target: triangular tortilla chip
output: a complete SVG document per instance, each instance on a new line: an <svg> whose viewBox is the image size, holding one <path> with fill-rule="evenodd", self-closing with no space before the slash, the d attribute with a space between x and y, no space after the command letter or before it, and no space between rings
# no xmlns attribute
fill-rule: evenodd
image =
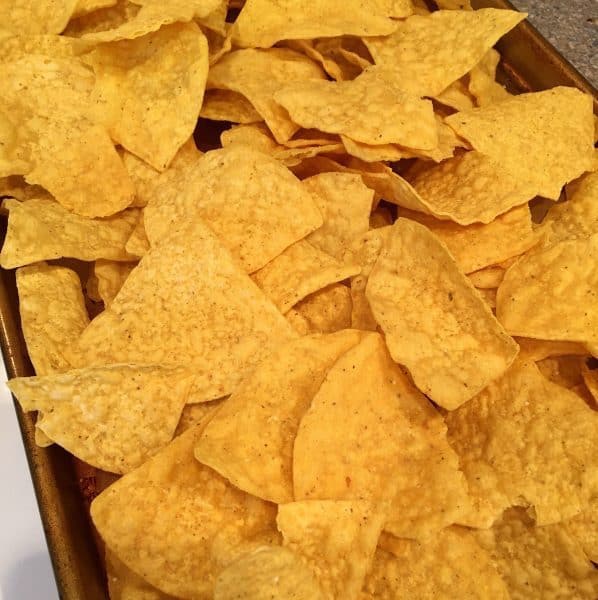
<svg viewBox="0 0 598 600"><path fill-rule="evenodd" d="M99 298L104 304L106 308L116 296L132 270L136 267L136 263L109 261L100 259L95 262L94 267L94 274L97 280L97 289Z"/></svg>
<svg viewBox="0 0 598 600"><path fill-rule="evenodd" d="M58 34L63 31L75 10L78 0L10 0L0 5L0 20L3 28L16 34L42 34L49 33Z"/></svg>

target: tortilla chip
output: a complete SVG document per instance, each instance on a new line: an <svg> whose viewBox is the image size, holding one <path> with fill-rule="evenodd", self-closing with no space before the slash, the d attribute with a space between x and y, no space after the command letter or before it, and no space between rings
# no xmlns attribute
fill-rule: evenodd
<svg viewBox="0 0 598 600"><path fill-rule="evenodd" d="M345 329L351 328L352 301L350 289L346 285L335 283L311 294L295 305L291 311L295 312L304 323L305 333L331 333ZM288 318L288 313L284 316Z"/></svg>
<svg viewBox="0 0 598 600"><path fill-rule="evenodd" d="M108 472L126 473L138 467L170 442L173 436L192 381L191 373L153 366L115 365L77 370L38 377L23 377L10 380L8 386L26 412L38 410L44 413L37 425L47 436L84 462Z"/></svg>
<svg viewBox="0 0 598 600"><path fill-rule="evenodd" d="M438 599L461 598L506 600L510 598L505 585L492 563L489 554L480 547L466 530L452 526L425 540L415 541L397 539L387 534L383 534L374 561L372 571L368 574L364 587L364 600L379 598L431 598Z"/></svg>
<svg viewBox="0 0 598 600"><path fill-rule="evenodd" d="M321 225L322 218L313 197L289 171L273 158L246 146L234 144L226 148L206 153L194 166L180 176L170 179L157 189L155 197L144 210L144 225L151 244L159 243L177 224L202 217L248 271L254 272L279 255L283 250ZM293 219L289 218L289 206L294 210Z"/></svg>
<svg viewBox="0 0 598 600"><path fill-rule="evenodd" d="M301 338L283 346L264 360L223 405L205 429L195 448L195 455L199 461L213 468L239 488L264 499L279 503L293 501L293 483L292 474L293 446L299 422L308 408L327 372L341 355L359 342L360 334L354 331L344 331L328 336L313 335Z"/></svg>
<svg viewBox="0 0 598 600"><path fill-rule="evenodd" d="M319 250L307 241L301 240L286 249L278 256L252 275L254 280L268 298L284 313L307 296L332 284L341 281L359 273L359 265L349 262L345 263L337 260L328 254Z"/></svg>
<svg viewBox="0 0 598 600"><path fill-rule="evenodd" d="M3 206L9 210L8 230L0 256L0 263L4 269L8 269L43 260L68 257L91 261L101 258L120 261L132 260L131 256L125 251L124 246L138 218L137 209L131 209L105 219L90 219L70 213L59 204L50 200L34 199L21 203L16 200L9 199L3 201Z"/></svg>
<svg viewBox="0 0 598 600"><path fill-rule="evenodd" d="M598 370L594 369L589 369L586 365L582 370L582 376L585 383L588 389L595 401L595 403L598 403Z"/></svg>
<svg viewBox="0 0 598 600"><path fill-rule="evenodd" d="M577 542L568 532L565 524L557 524L540 527L536 526L526 513L520 509L513 509L506 512L491 530L474 532L475 539L489 554L494 565L505 583L511 598L574 598L590 600L596 598L598 591L598 573L586 556Z"/></svg>
<svg viewBox="0 0 598 600"><path fill-rule="evenodd" d="M71 18L75 18L98 10L115 6L119 0L78 0L75 9Z"/></svg>
<svg viewBox="0 0 598 600"><path fill-rule="evenodd" d="M137 263L127 263L103 260L101 259L95 262L94 269L94 273L97 279L98 295L106 307L111 303L118 293L131 272L136 267Z"/></svg>
<svg viewBox="0 0 598 600"><path fill-rule="evenodd" d="M6 63L20 60L31 54L43 55L54 58L71 58L83 54L90 49L90 45L78 39L68 37L63 35L41 34L39 35L6 35L6 37L0 37L0 62Z"/></svg>
<svg viewBox="0 0 598 600"><path fill-rule="evenodd" d="M96 80L92 100L97 118L106 126L113 140L144 160L156 169L162 171L169 165L178 150L193 133L199 114L208 72L208 50L206 38L195 23L167 25L155 33L133 40L127 40L99 46L86 59L94 69Z"/></svg>
<svg viewBox="0 0 598 600"><path fill-rule="evenodd" d="M500 38L526 17L525 13L494 9L481 9L474 11L439 11L426 16L415 15L399 23L396 31L387 37L364 38L364 42L372 55L376 64L386 67L394 72L394 80L404 89L417 95L436 96L445 90L450 84L459 79L474 67Z"/></svg>
<svg viewBox="0 0 598 600"><path fill-rule="evenodd" d="M588 238L582 238L576 241L564 241L545 249L528 253L508 269L498 290L497 303L497 318L509 332L516 335L547 340L581 342L587 344L591 351L598 348L598 304L595 299L598 282L598 233Z"/></svg>
<svg viewBox="0 0 598 600"><path fill-rule="evenodd" d="M508 336L440 241L422 225L400 218L393 225L387 241L368 278L366 293L373 314L386 336L386 341L393 359L408 368L418 388L438 404L450 410L457 408L502 374L514 360L518 350L516 343Z"/></svg>
<svg viewBox="0 0 598 600"><path fill-rule="evenodd" d="M222 405L229 397L224 398L208 402L188 404L183 408L178 425L175 432L175 436L180 435L189 429L199 424L207 425Z"/></svg>
<svg viewBox="0 0 598 600"><path fill-rule="evenodd" d="M38 198L53 200L53 197L43 188L39 186L27 184L22 176L13 175L0 179L0 197L5 198L7 197L14 198L22 202L33 199Z"/></svg>
<svg viewBox="0 0 598 600"><path fill-rule="evenodd" d="M563 524L572 536L582 547L588 559L596 563L598 562L598 502L595 498L592 502L589 508Z"/></svg>
<svg viewBox="0 0 598 600"><path fill-rule="evenodd" d="M277 142L284 143L299 129L298 125L292 122L287 112L274 101L274 96L279 90L295 81L300 82L307 79L325 79L325 74L318 65L303 55L285 48L278 48L269 50L257 50L253 49L237 50L226 55L209 70L208 87L228 90L242 94L263 118L273 134Z"/></svg>
<svg viewBox="0 0 598 600"><path fill-rule="evenodd" d="M430 216L404 210L400 210L400 216L414 220L424 225L444 243L463 273L470 273L519 255L538 243L539 236L532 226L531 214L526 204L512 209L487 224L474 224L465 226L459 225L451 221L441 221ZM498 284L489 287L498 287Z"/></svg>
<svg viewBox="0 0 598 600"><path fill-rule="evenodd" d="M370 568L384 520L384 513L376 512L370 502L357 500L346 501L330 500L309 500L279 505L277 525L283 536L283 545L298 553L316 574L326 597L353 600L358 598L366 575Z"/></svg>
<svg viewBox="0 0 598 600"><path fill-rule="evenodd" d="M469 74L469 81L468 90L475 99L477 106L483 106L504 100L510 96L509 92L496 81L496 69L500 60L500 53L491 47L477 65L472 68Z"/></svg>
<svg viewBox="0 0 598 600"><path fill-rule="evenodd" d="M585 363L585 357L574 355L568 356L564 355L562 356L546 358L537 362L537 366L542 374L552 382L568 389L572 389L581 384L583 384L582 367Z"/></svg>
<svg viewBox="0 0 598 600"><path fill-rule="evenodd" d="M387 206L379 206L374 210L373 210L370 216L369 225L370 223L370 229L385 227L392 224L394 220L392 213Z"/></svg>
<svg viewBox="0 0 598 600"><path fill-rule="evenodd" d="M572 342L565 342L518 337L517 336L516 340L520 348L520 358L525 360L537 362L550 357L556 357L566 355L587 355L588 351L583 344Z"/></svg>
<svg viewBox="0 0 598 600"><path fill-rule="evenodd" d="M467 140L475 150L499 162L518 181L531 183L533 194L556 200L560 195L562 186L588 170L592 170L594 165L592 98L577 89L564 87L556 87L549 90L514 96L500 102L452 115L446 118L446 123L452 127L458 135Z"/></svg>
<svg viewBox="0 0 598 600"><path fill-rule="evenodd" d="M514 505L532 507L538 525L545 525L569 518L585 509L598 491L598 470L595 465L598 416L578 395L546 379L534 364L517 361L501 379L491 384L470 402L446 416L449 433L449 441L459 456L475 507L474 512L464 521L469 525L487 527L507 508Z"/></svg>
<svg viewBox="0 0 598 600"><path fill-rule="evenodd" d="M150 248L150 244L145 231L144 221L142 215L141 215L137 223L131 233L125 245L125 249L128 254L134 257L140 258L144 256Z"/></svg>
<svg viewBox="0 0 598 600"><path fill-rule="evenodd" d="M319 50L314 47L314 40L288 40L284 42L284 46L301 53L305 55L314 61L320 64L326 73L334 80L338 81L346 79L345 75L338 64L331 58L323 55Z"/></svg>
<svg viewBox="0 0 598 600"><path fill-rule="evenodd" d="M236 92L228 90L213 89L207 90L200 111L200 117L217 121L229 121L235 123L241 123L245 124L259 122L263 120L261 115L257 112L251 103L242 95Z"/></svg>
<svg viewBox="0 0 598 600"><path fill-rule="evenodd" d="M3 3L0 9L0 20L3 29L16 34L26 35L43 34L59 34L64 30L76 7L78 0L11 0Z"/></svg>
<svg viewBox="0 0 598 600"><path fill-rule="evenodd" d="M452 83L439 94L434 97L434 99L444 105L459 111L467 110L474 107L474 101L467 88L461 79Z"/></svg>
<svg viewBox="0 0 598 600"><path fill-rule="evenodd" d="M131 20L140 12L140 6L128 0L118 0L114 6L102 8L90 13L71 19L63 34L79 38L85 34L90 33L102 32L115 29L126 22Z"/></svg>
<svg viewBox="0 0 598 600"><path fill-rule="evenodd" d="M213 471L197 462L193 455L193 449L201 434L203 426L199 425L175 439L165 448L139 468L123 477L99 495L90 506L93 521L105 543L125 565L161 591L179 597L211 597L217 572L242 555L275 538L275 507L234 488Z"/></svg>
<svg viewBox="0 0 598 600"><path fill-rule="evenodd" d="M324 600L325 597L312 570L301 560L299 556L287 548L279 546L263 546L237 560L231 564L219 574L214 587L214 600L254 600L272 598L293 598L293 600Z"/></svg>
<svg viewBox="0 0 598 600"><path fill-rule="evenodd" d="M348 0L342 3L323 0L305 0L299 3L295 0L247 0L234 26L233 41L240 47L270 47L280 40L297 39L309 39L319 37L333 37L346 34L363 36L386 35L396 30L396 24L389 17L405 17L412 13L411 4L406 0Z"/></svg>
<svg viewBox="0 0 598 600"><path fill-rule="evenodd" d="M313 80L287 84L274 94L275 101L287 110L293 122L307 128L315 128L328 133L343 134L355 141L373 145L394 143L413 148L432 149L438 145L438 135L431 102L404 93L400 87L389 82L384 71L372 67L351 81L334 82Z"/></svg>

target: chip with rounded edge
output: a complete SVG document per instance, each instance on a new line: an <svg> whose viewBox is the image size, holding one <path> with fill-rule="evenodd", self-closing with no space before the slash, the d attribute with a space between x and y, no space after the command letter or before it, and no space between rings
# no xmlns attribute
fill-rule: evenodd
<svg viewBox="0 0 598 600"><path fill-rule="evenodd" d="M79 0L7 0L0 5L0 20L3 28L13 33L26 35L37 34L58 34L62 32L75 11Z"/></svg>
<svg viewBox="0 0 598 600"><path fill-rule="evenodd" d="M246 124L260 122L263 120L262 116L258 113L250 102L240 93L229 90L212 89L206 91L200 111L200 116L203 118L218 121L229 121L235 123Z"/></svg>

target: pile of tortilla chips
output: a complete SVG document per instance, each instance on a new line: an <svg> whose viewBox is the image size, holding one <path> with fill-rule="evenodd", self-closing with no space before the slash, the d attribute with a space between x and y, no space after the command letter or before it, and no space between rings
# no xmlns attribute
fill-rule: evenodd
<svg viewBox="0 0 598 600"><path fill-rule="evenodd" d="M91 516L102 540L107 590L112 600L294 600L598 598L598 296L598 167L591 96L567 87L514 95L496 80L500 54L492 46L526 16L511 10L472 9L468 1L370 0L15 0L0 7L0 191L6 228L0 266L15 270L22 331L36 375L8 382L23 410L36 412L36 442L59 445L112 481L91 503Z"/></svg>

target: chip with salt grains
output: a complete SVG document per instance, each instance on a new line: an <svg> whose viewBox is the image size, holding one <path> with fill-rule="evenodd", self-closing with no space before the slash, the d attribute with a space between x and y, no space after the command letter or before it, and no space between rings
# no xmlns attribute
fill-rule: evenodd
<svg viewBox="0 0 598 600"><path fill-rule="evenodd" d="M181 23L162 27L159 31L136 39L100 45L85 58L97 77L92 95L92 113L108 130L113 140L161 172L168 166L178 150L193 133L199 114L208 73L208 52L207 39L195 23Z"/></svg>
<svg viewBox="0 0 598 600"><path fill-rule="evenodd" d="M517 355L518 346L506 333L447 250L443 243L424 226L405 219L398 219L393 226L386 242L368 278L366 293L373 315L384 332L391 355L395 361L406 366L419 389L442 407L453 410L470 399L492 381L504 373Z"/></svg>
<svg viewBox="0 0 598 600"><path fill-rule="evenodd" d="M446 122L477 151L499 162L512 176L515 181L532 185L532 196L538 195L555 200L559 198L562 186L585 172L594 168L594 129L591 97L576 88L562 87L510 97L500 102L457 113L446 118Z"/></svg>
<svg viewBox="0 0 598 600"><path fill-rule="evenodd" d="M245 553L277 540L275 525L276 510L274 506L236 489L211 469L200 464L193 456L193 449L202 431L201 424L184 433L137 469L127 474L104 491L91 503L92 520L104 542L125 565L163 592L179 597L211 597L217 573Z"/></svg>
<svg viewBox="0 0 598 600"><path fill-rule="evenodd" d="M346 279L359 273L359 266L353 262L343 262L320 250L306 240L300 240L289 247L258 271L253 274L252 278L264 293L278 308L283 314L299 302L311 294L332 284Z"/></svg>
<svg viewBox="0 0 598 600"><path fill-rule="evenodd" d="M263 120L262 116L258 113L250 102L241 94L230 90L212 89L206 91L200 112L202 118L218 121L229 121L235 123L247 124L259 122Z"/></svg>
<svg viewBox="0 0 598 600"><path fill-rule="evenodd" d="M2 28L13 33L25 35L40 34L59 34L65 29L77 6L79 0L7 0L0 5L0 20Z"/></svg>
<svg viewBox="0 0 598 600"><path fill-rule="evenodd" d="M366 36L391 34L396 28L396 24L390 17L401 18L412 14L411 3L407 0L347 0L343 2L326 0L247 0L235 23L233 31L233 40L236 45L247 47L269 47L282 40L289 39L308 39L320 37L334 37L342 35L361 35Z"/></svg>
<svg viewBox="0 0 598 600"><path fill-rule="evenodd" d="M386 67L392 72L397 85L417 95L436 96L472 69L501 37L524 19L526 15L515 11L492 9L482 9L474 11L438 11L426 16L414 15L399 23L395 32L386 37L364 38L364 42L372 55L376 64Z"/></svg>
<svg viewBox="0 0 598 600"><path fill-rule="evenodd" d="M293 483L292 474L293 446L300 421L310 404L327 372L341 355L359 342L360 332L348 330L326 336L316 335L304 337L283 346L262 361L225 402L201 435L195 447L195 455L199 461L213 468L239 488L264 499L279 503L293 501Z"/></svg>
<svg viewBox="0 0 598 600"><path fill-rule="evenodd" d="M189 402L201 402L219 398L231 392L249 370L278 345L293 338L295 334L283 317L254 284L207 226L198 221L183 223L165 240L150 250L131 273L111 305L94 320L70 350L73 365L79 367L116 363L144 363L189 366L195 375Z"/></svg>
<svg viewBox="0 0 598 600"><path fill-rule="evenodd" d="M577 394L551 382L542 375L535 364L517 360L503 377L489 386L468 403L447 415L449 441L459 456L474 504L472 513L463 522L469 526L488 527L506 508L517 505L531 508L537 525L544 525L570 518L587 508L591 499L598 494L598 470L596 466L598 443L598 414L587 406Z"/></svg>
<svg viewBox="0 0 598 600"><path fill-rule="evenodd" d="M311 294L298 303L289 312L293 311L298 319L302 322L305 333L331 333L345 329L351 328L352 302L350 289L345 285L336 282ZM289 319L289 313L285 313L287 320Z"/></svg>
<svg viewBox="0 0 598 600"><path fill-rule="evenodd" d="M0 263L4 269L8 269L40 261L64 257L76 258L80 260L91 261L101 258L120 261L125 261L134 259L125 250L125 246L138 218L137 209L131 209L104 219L90 219L69 212L59 204L50 200L34 199L22 203L16 200L10 199L3 201L3 207L9 211L8 229L0 255Z"/></svg>
<svg viewBox="0 0 598 600"><path fill-rule="evenodd" d="M95 262L94 267L94 273L97 280L97 288L99 297L106 307L111 303L118 293L131 272L136 267L137 263L109 261L101 259Z"/></svg>
<svg viewBox="0 0 598 600"><path fill-rule="evenodd" d="M528 598L571 598L591 600L598 596L598 572L586 556L576 538L567 530L567 523L562 523L540 527L535 525L523 509L512 509L505 512L501 519L489 530L476 531L470 534L489 555L492 562L505 583L511 599L522 600Z"/></svg>
<svg viewBox="0 0 598 600"><path fill-rule="evenodd" d="M527 253L508 269L498 290L497 301L497 317L507 331L514 335L547 340L579 342L585 343L593 354L598 352L598 232L589 237L560 242L547 248Z"/></svg>
<svg viewBox="0 0 598 600"><path fill-rule="evenodd" d="M307 600L325 600L326 596L322 592L314 573L301 559L298 555L287 548L280 546L263 546L233 562L219 574L216 580L214 590L214 600L257 600L278 599Z"/></svg>
<svg viewBox="0 0 598 600"><path fill-rule="evenodd" d="M369 502L361 500L308 500L279 505L277 525L283 537L283 545L298 554L312 569L316 574L326 597L353 600L359 598L364 579L370 568L384 521L385 515Z"/></svg>
<svg viewBox="0 0 598 600"><path fill-rule="evenodd" d="M10 380L8 385L25 412L37 410L44 414L37 425L49 438L83 461L102 470L115 473L126 473L138 467L167 444L172 439L192 381L192 374L187 371L153 366L114 365L105 367L95 367L36 377L22 377Z"/></svg>

